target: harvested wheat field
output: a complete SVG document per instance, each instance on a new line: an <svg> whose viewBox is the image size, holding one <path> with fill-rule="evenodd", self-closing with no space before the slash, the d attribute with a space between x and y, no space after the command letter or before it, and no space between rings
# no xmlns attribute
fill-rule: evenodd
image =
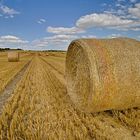
<svg viewBox="0 0 140 140"><path fill-rule="evenodd" d="M0 92L1 90L0 99L0 108L1 112L0 117L0 139L3 140L113 140L140 140L140 108L136 107L129 109L117 110L111 109L107 111L95 112L94 114L93 112L89 113L81 111L75 104L72 99L69 95L67 90L66 73L65 74L66 53L58 52L36 52L35 54L30 53L26 53L21 56L19 62L7 62L7 56L2 54L0 57ZM119 41L124 41L124 46L127 41L130 45L135 46L140 45L140 42L133 40L125 39L120 39Z"/></svg>

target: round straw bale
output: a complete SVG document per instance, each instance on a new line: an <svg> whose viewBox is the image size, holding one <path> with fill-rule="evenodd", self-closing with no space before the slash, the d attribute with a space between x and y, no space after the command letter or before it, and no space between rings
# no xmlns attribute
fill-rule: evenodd
<svg viewBox="0 0 140 140"><path fill-rule="evenodd" d="M18 62L19 60L19 52L13 51L9 51L8 54L8 61L11 62Z"/></svg>
<svg viewBox="0 0 140 140"><path fill-rule="evenodd" d="M132 39L124 38L118 38L114 39L110 39L106 40L104 39L100 40L94 39L81 39L73 41L69 46L66 58L66 72L67 90L70 97L74 104L81 110L87 112L96 112L108 110L113 109L119 109L117 110L125 109L133 107L137 107L140 106L140 42Z"/></svg>

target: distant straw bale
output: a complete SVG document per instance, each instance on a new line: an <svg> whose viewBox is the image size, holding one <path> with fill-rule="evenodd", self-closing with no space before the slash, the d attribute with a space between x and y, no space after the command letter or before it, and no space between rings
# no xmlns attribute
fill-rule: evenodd
<svg viewBox="0 0 140 140"><path fill-rule="evenodd" d="M18 62L19 60L19 52L13 51L9 51L8 54L8 61L11 62Z"/></svg>

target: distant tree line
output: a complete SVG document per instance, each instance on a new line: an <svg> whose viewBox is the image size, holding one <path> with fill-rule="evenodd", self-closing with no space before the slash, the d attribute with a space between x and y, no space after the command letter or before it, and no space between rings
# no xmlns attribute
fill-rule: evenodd
<svg viewBox="0 0 140 140"><path fill-rule="evenodd" d="M67 52L64 50L43 50L43 52Z"/></svg>
<svg viewBox="0 0 140 140"><path fill-rule="evenodd" d="M15 50L23 50L19 48L16 49L4 48L0 48L0 51L4 51Z"/></svg>
<svg viewBox="0 0 140 140"><path fill-rule="evenodd" d="M0 51L4 51L17 50L22 50L24 49L16 48L18 49L5 48L0 48ZM42 50L44 51L40 51L43 52L67 52L64 50ZM26 50L29 51L34 51L32 50Z"/></svg>

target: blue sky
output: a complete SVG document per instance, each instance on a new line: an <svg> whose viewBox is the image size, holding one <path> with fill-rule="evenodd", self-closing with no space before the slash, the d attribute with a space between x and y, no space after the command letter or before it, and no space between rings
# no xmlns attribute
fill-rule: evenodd
<svg viewBox="0 0 140 140"><path fill-rule="evenodd" d="M75 39L80 38L107 38L122 37L122 36L134 38L140 41L140 0L13 0L0 0L0 47L4 47L30 49L36 50L55 49L62 49L66 50L70 42Z"/></svg>

